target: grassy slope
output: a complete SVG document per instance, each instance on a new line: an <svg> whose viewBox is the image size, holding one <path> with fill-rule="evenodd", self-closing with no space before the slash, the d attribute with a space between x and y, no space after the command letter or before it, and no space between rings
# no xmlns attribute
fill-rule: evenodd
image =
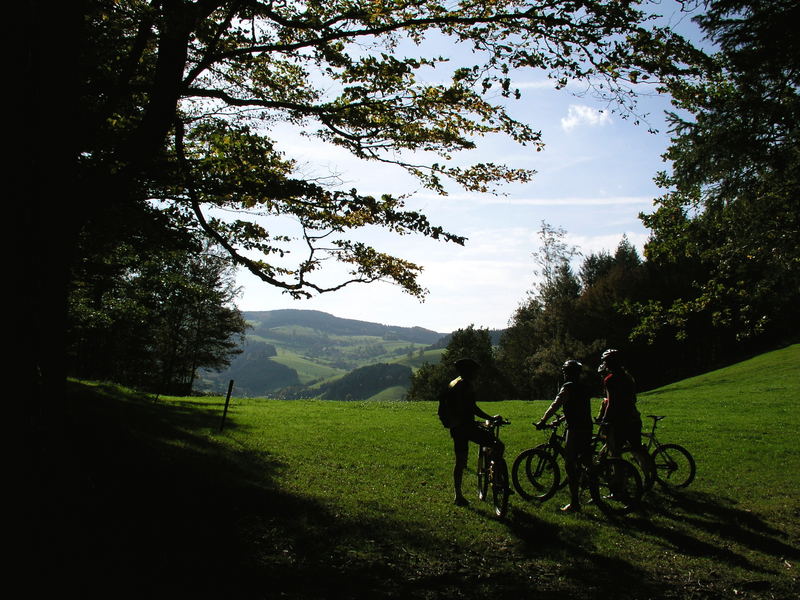
<svg viewBox="0 0 800 600"><path fill-rule="evenodd" d="M494 520L487 505L474 501L467 510L450 505L451 451L448 437L436 421L432 403L233 400L223 432L219 432L222 399L150 399L79 391L73 409L79 417L70 432L76 452L68 462L74 476L49 490L59 510L40 519L47 552L39 563L64 570L43 579L67 585L75 578L85 591L111 583L115 597L209 597L217 593L233 598L375 598L483 598L496 589L505 598L789 598L798 595L800 493L798 489L800 420L793 404L800 395L800 346L795 346L646 394L640 398L641 413L669 415L659 426L660 438L689 447L698 462L698 478L687 491L671 494L656 489L643 512L613 523L591 509L578 516L558 514L562 496L536 507L513 497L507 521ZM528 425L546 409L546 402L507 402L485 407L513 420L504 432L509 458L545 436Z"/></svg>

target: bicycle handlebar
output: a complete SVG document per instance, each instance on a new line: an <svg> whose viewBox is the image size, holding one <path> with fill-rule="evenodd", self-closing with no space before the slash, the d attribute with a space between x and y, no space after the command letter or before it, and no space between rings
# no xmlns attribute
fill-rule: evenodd
<svg viewBox="0 0 800 600"><path fill-rule="evenodd" d="M539 429L557 429L566 418L562 415L553 421L549 423L545 423L540 426L536 423L532 423Z"/></svg>

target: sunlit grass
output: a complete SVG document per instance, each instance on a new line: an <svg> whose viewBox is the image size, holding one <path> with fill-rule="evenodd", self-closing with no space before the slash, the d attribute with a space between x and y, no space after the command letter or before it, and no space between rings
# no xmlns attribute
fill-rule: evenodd
<svg viewBox="0 0 800 600"><path fill-rule="evenodd" d="M185 433L174 437L185 447L203 445L209 476L215 476L215 461L224 459L236 466L233 470L271 498L236 515L237 530L248 540L248 560L268 570L279 564L310 574L338 570L361 578L356 585L366 598L379 587L385 597L483 597L492 589L523 598L528 589L557 597L660 598L790 598L797 589L800 495L798 491L800 419L795 404L800 393L800 346L793 346L723 370L640 395L641 414L667 415L657 429L660 441L679 443L691 451L697 462L697 479L688 489L670 493L655 489L643 510L614 523L590 506L581 515L563 515L558 511L566 492L541 505L528 504L512 495L508 519L496 520L489 506L476 500L471 470L465 477L465 488L473 499L469 509L452 507L452 454L450 438L438 423L434 404L391 401L342 402L232 399L224 429L219 429L223 398L161 398L152 409ZM526 447L543 442L547 435L532 427L549 402L506 401L484 405L489 413L503 413L513 423L502 430L509 460ZM302 586L318 582L296 580L291 585L296 597L316 597Z"/></svg>

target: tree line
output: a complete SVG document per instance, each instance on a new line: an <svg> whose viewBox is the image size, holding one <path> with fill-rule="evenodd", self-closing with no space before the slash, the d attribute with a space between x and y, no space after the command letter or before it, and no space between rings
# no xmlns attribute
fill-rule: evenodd
<svg viewBox="0 0 800 600"><path fill-rule="evenodd" d="M434 401L456 373L453 363L466 355L476 359L482 367L476 383L479 396L488 400L511 399L542 399L554 396L562 382L561 367L567 359L576 359L584 365L584 378L599 396L601 389L597 370L602 352L610 347L620 350L626 365L634 375L640 390L650 389L740 360L752 354L797 341L796 317L792 314L776 316L767 328L755 335L741 336L734 342L729 328L719 326L708 313L683 323L680 334L648 329L640 318L640 311L655 302L673 297L676 289L669 287L681 281L667 264L668 278L659 262L644 260L624 235L613 254L604 250L581 257L576 271L574 266L579 250L565 243L566 232L543 223L539 232L543 250L535 254L541 262L538 272L541 278L511 316L508 327L497 338L492 331L472 325L458 330L448 337L445 350L438 364L426 363L412 375L407 399ZM656 296L659 291L668 291L670 295Z"/></svg>

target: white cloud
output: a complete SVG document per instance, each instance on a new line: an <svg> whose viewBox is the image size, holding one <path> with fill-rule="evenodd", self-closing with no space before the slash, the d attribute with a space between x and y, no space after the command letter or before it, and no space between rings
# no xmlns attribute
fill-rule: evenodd
<svg viewBox="0 0 800 600"><path fill-rule="evenodd" d="M611 123L611 118L609 113L584 105L577 105L573 104L569 106L567 116L561 119L561 126L564 131L569 131L579 126L583 125L592 127L601 126Z"/></svg>
<svg viewBox="0 0 800 600"><path fill-rule="evenodd" d="M446 332L473 324L477 327L503 328L536 282L535 263L531 253L540 245L536 228L517 225L477 229L467 232L472 241L465 247L443 244L414 243L402 242L405 248L389 248L405 258L424 266L418 282L430 291L424 303L402 292L399 287L385 283L352 286L332 294L324 294L308 300L293 300L273 287L258 281L247 272L240 271L238 280L245 290L238 306L243 310L269 310L288 308L321 310L342 317L396 325L426 327L435 331ZM604 250L613 254L624 232L640 254L648 234L640 230L619 228L615 233L567 233L567 242L578 247L583 255L575 258L574 269L579 269L584 256ZM341 276L342 267L331 264L324 277Z"/></svg>
<svg viewBox="0 0 800 600"><path fill-rule="evenodd" d="M511 87L517 88L522 90L529 89L527 90L536 89L547 89L551 90L555 88L555 84L553 80L547 79L538 79L540 80L514 82Z"/></svg>

